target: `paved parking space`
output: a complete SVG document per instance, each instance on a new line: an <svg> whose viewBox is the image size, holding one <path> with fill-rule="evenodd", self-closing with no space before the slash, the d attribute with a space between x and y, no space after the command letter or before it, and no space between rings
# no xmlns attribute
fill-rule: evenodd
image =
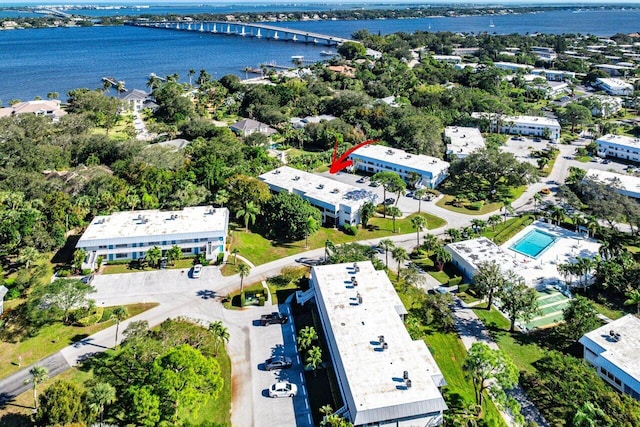
<svg viewBox="0 0 640 427"><path fill-rule="evenodd" d="M541 139L541 142L535 142L532 138L522 137L522 140L517 140L513 138L509 138L504 146L501 147L501 151L512 153L518 160L529 163L537 167L537 159L531 156L531 150L540 150L544 148L549 144L548 140Z"/></svg>

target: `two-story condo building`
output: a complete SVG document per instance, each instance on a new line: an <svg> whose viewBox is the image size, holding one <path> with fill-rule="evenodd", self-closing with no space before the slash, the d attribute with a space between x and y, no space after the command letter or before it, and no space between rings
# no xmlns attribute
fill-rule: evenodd
<svg viewBox="0 0 640 427"><path fill-rule="evenodd" d="M595 181L612 186L616 189L618 193L635 199L640 199L640 177L631 175L606 171L603 170L589 169L584 177L583 181L590 180Z"/></svg>
<svg viewBox="0 0 640 427"><path fill-rule="evenodd" d="M485 148L485 140L478 128L470 127L450 126L445 128L444 133L444 138L447 145L447 156L449 160L457 158L461 159L476 151Z"/></svg>
<svg viewBox="0 0 640 427"><path fill-rule="evenodd" d="M439 388L447 384L440 370L424 341L410 338L402 318L407 312L385 272L376 270L370 261L353 264L342 264L312 267L309 291L314 292L320 320L324 331L340 390L345 406L336 411L356 426L435 426L443 423L443 411L448 409Z"/></svg>
<svg viewBox="0 0 640 427"><path fill-rule="evenodd" d="M620 79L608 78L597 78L595 85L596 86L605 92L610 95L621 96L628 96L632 95L634 91L634 87L629 83L625 81Z"/></svg>
<svg viewBox="0 0 640 427"><path fill-rule="evenodd" d="M228 229L229 211L225 208L214 208L210 206L198 206L196 207L187 207L180 211L170 211L150 210L117 212L110 215L94 217L75 247L84 250L88 253L82 268L96 268L98 257L102 257L104 263L111 261L132 260L144 258L146 251L158 245L164 252L177 244L185 255L205 254L207 260L216 259L219 253L224 253Z"/></svg>
<svg viewBox="0 0 640 427"><path fill-rule="evenodd" d="M376 144L371 144L359 149L351 154L348 158L353 161L355 168L373 174L384 171L390 171L395 172L406 181L410 180L412 173L418 174L420 179L417 185L430 188L436 188L448 175L449 163L440 159L431 156L411 154L399 149L391 148Z"/></svg>
<svg viewBox="0 0 640 427"><path fill-rule="evenodd" d="M618 391L629 395L640 401L640 366L638 357L640 353L640 319L632 314L628 314L582 336L579 341L584 347L583 354L586 361L595 367L600 377Z"/></svg>
<svg viewBox="0 0 640 427"><path fill-rule="evenodd" d="M597 146L597 155L604 158L608 157L640 162L640 139L621 135L608 134L601 137L596 140Z"/></svg>
<svg viewBox="0 0 640 427"><path fill-rule="evenodd" d="M490 127L492 131L498 131L502 133L507 133L517 135L523 135L543 137L555 141L560 140L561 127L558 120L546 117L536 116L508 116L491 113L483 113L473 112L472 117L476 119L484 119L490 121Z"/></svg>
<svg viewBox="0 0 640 427"><path fill-rule="evenodd" d="M356 225L360 223L360 208L367 201L375 202L377 195L369 191L334 180L295 169L288 166L284 166L261 175L258 178L266 183L272 191L277 192L284 191L297 194L321 211L323 223L340 226L345 224Z"/></svg>

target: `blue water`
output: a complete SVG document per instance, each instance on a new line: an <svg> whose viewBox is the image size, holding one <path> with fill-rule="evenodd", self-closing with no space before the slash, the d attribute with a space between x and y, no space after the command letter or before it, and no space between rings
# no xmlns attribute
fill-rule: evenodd
<svg viewBox="0 0 640 427"><path fill-rule="evenodd" d="M511 246L511 249L533 258L539 257L543 251L544 251L555 242L556 238L553 236L537 229L534 229L521 238L518 242Z"/></svg>
<svg viewBox="0 0 640 427"><path fill-rule="evenodd" d="M327 47L239 37L130 27L61 28L29 30L0 31L0 98L5 104L12 99L28 100L38 96L45 98L48 92L58 92L63 99L67 91L80 87L96 88L101 86L101 76L111 76L126 82L127 89L144 89L150 72L161 76L178 73L183 81L188 81L188 71L206 69L215 79L230 73L250 78L242 70L248 66L255 67L262 63L275 61L279 65L291 65L291 55L302 55L309 60L321 60L320 51ZM412 32L418 30L428 31L481 32L490 30L499 34L516 33L589 33L597 35L608 35L640 31L640 9L584 11L575 14L570 11L555 11L532 14L496 16L492 18L495 27L489 28L490 18L486 16L448 17L391 20L286 22L278 25L349 38L354 31L365 28L374 33Z"/></svg>

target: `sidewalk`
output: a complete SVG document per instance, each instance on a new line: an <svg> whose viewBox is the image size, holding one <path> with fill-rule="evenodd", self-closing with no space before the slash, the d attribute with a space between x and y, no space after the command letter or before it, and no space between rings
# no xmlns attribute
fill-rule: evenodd
<svg viewBox="0 0 640 427"><path fill-rule="evenodd" d="M479 342L487 345L494 350L500 349L493 340L484 325L471 308L458 298L454 296L454 306L453 313L455 317L455 326L465 347L468 351L474 342ZM534 421L540 427L551 427L537 409L532 401L530 401L521 387L518 385L507 393L516 400L521 406L521 413L524 417L526 421ZM506 423L510 426L515 425L510 415L502 411L500 411Z"/></svg>

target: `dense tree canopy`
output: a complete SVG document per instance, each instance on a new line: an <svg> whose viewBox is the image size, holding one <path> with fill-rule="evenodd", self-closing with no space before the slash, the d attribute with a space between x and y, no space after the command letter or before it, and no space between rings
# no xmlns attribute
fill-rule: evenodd
<svg viewBox="0 0 640 427"><path fill-rule="evenodd" d="M280 241L292 241L301 240L318 230L322 221L322 217L320 211L298 195L286 192L281 192L271 198L264 207L263 226L265 234L270 238ZM309 221L311 217L313 221Z"/></svg>

